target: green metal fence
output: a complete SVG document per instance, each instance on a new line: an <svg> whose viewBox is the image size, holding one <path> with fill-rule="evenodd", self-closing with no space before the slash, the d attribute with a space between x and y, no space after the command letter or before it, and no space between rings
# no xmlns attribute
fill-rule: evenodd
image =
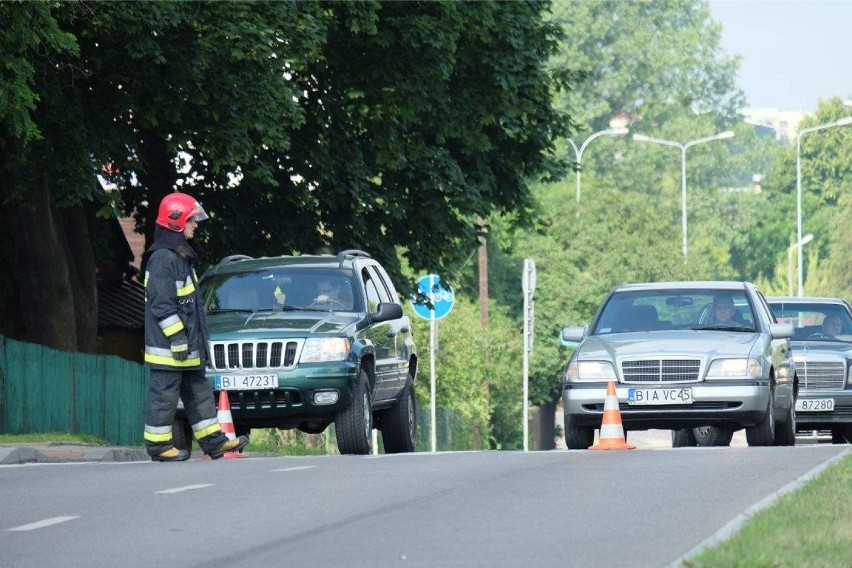
<svg viewBox="0 0 852 568"><path fill-rule="evenodd" d="M0 336L0 433L12 434L57 432L92 435L105 440L110 444L124 446L139 446L143 444L144 410L148 370L142 365L111 355L91 355L59 351L39 345L21 342ZM482 449L485 444L479 428L451 409L438 407L436 411L437 449L441 451ZM416 451L430 451L431 422L428 407L422 406L418 416ZM333 426L327 433L333 436Z"/></svg>
<svg viewBox="0 0 852 568"><path fill-rule="evenodd" d="M0 432L9 434L63 432L97 436L114 445L137 446L142 444L146 383L148 370L142 365L111 355L92 355L59 351L47 347L17 341L0 336Z"/></svg>

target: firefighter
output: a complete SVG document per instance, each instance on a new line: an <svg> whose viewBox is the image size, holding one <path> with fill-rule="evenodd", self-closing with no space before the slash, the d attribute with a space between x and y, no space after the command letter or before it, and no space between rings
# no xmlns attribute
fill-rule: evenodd
<svg viewBox="0 0 852 568"><path fill-rule="evenodd" d="M199 222L209 218L200 204L188 194L176 192L165 196L160 204L156 224L154 241L148 250L145 271L145 364L150 368L150 380L145 411L144 441L148 453L154 461L183 461L189 458L189 451L174 447L172 429L179 397L183 400L187 418L201 449L214 460L229 452L241 451L249 442L247 435L231 440L223 433L218 422L213 389L205 376L208 334L195 268L199 261L197 250L190 242Z"/></svg>

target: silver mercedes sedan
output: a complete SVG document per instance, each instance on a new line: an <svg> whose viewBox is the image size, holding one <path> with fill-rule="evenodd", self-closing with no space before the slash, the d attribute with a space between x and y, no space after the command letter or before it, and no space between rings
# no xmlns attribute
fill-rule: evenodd
<svg viewBox="0 0 852 568"><path fill-rule="evenodd" d="M791 340L794 361L801 389L796 404L799 428L803 430L831 430L832 443L852 443L852 305L842 298L790 297L768 297L767 301L778 320L794 326L794 334Z"/></svg>
<svg viewBox="0 0 852 568"><path fill-rule="evenodd" d="M563 396L565 439L568 449L584 449L593 444L595 429L601 426L607 382L615 381L624 430L672 429L674 446L728 446L735 431L745 428L749 446L795 445L797 380L789 340L793 335L793 325L778 323L761 292L750 282L708 281L703 282L665 282L621 285L610 292L589 326L563 328L562 342L578 344L563 371Z"/></svg>

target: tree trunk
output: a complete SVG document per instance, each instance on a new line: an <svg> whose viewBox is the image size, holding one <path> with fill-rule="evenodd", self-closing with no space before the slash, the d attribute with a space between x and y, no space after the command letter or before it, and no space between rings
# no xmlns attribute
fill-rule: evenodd
<svg viewBox="0 0 852 568"><path fill-rule="evenodd" d="M176 184L177 176L173 160L175 156L169 152L167 141L156 133L145 131L142 137L143 142L139 147L139 156L144 168L136 174L139 182L146 190L148 204L147 211L144 216L145 251L152 245L155 229L155 223L160 202L167 194L172 192ZM143 258L142 267L143 275L145 268Z"/></svg>
<svg viewBox="0 0 852 568"><path fill-rule="evenodd" d="M14 270L7 269L0 272L0 334L16 339L21 339L23 335L23 324L19 307L19 289ZM9 154L3 149L3 141L0 139L0 205L3 212L0 216L0 265L7 267L13 267L14 251L14 243L5 213L8 208L7 201L14 186L14 174L12 170L4 166L8 163Z"/></svg>
<svg viewBox="0 0 852 568"><path fill-rule="evenodd" d="M13 271L17 278L24 341L40 344L64 351L75 351L77 347L77 337L74 301L69 274L69 263L61 220L49 189L44 186L30 188L25 202L6 205L6 222L12 237L14 252Z"/></svg>
<svg viewBox="0 0 852 568"><path fill-rule="evenodd" d="M96 267L86 213L82 207L78 206L73 208L65 208L61 210L66 246L66 258L74 260L68 262L70 290L75 312L77 343L77 351L85 353L95 353L96 347L98 324Z"/></svg>

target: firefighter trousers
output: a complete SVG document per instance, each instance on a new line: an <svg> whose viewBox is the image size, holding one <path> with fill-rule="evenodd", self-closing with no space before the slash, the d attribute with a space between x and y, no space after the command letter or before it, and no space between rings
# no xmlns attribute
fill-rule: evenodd
<svg viewBox="0 0 852 568"><path fill-rule="evenodd" d="M151 369L146 403L144 437L146 449L149 455L155 456L173 447L174 443L172 430L178 405L178 398L183 401L186 418L191 426L194 436L205 454L209 454L229 439L222 431L218 421L213 390L202 369L188 370L171 370Z"/></svg>

